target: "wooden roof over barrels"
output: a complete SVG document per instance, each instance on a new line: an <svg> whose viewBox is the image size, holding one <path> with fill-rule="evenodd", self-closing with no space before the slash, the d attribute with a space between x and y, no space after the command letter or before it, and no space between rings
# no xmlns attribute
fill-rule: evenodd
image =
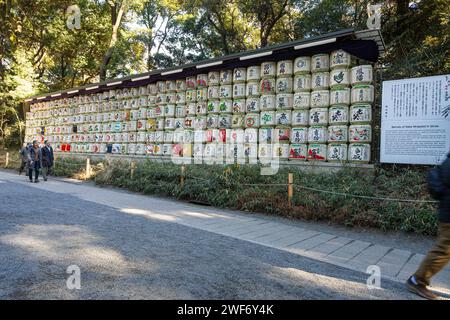
<svg viewBox="0 0 450 320"><path fill-rule="evenodd" d="M113 89L128 88L146 85L157 81L178 79L215 70L240 67L246 67L266 61L276 61L295 58L304 55L312 55L320 53L329 53L338 49L342 49L359 58L373 63L377 61L380 53L385 52L385 46L380 30L372 30L355 31L353 28L327 34L249 51L242 52L183 65L171 68L154 70L150 72L123 77L83 86L35 96L25 100L27 104L71 97L78 95L97 93Z"/></svg>

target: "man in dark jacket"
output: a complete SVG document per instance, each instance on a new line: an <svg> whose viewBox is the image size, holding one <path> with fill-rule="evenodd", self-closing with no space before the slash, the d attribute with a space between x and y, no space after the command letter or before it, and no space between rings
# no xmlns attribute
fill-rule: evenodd
<svg viewBox="0 0 450 320"><path fill-rule="evenodd" d="M42 158L42 152L36 140L34 140L33 143L32 147L30 149L30 156L31 160L29 168L29 176L30 182L33 182L33 169L35 173L35 177L34 181L35 183L39 182L39 170L41 166Z"/></svg>
<svg viewBox="0 0 450 320"><path fill-rule="evenodd" d="M439 166L430 170L428 177L428 185L432 197L439 201L439 213L438 217L439 223L439 235L437 243L434 248L430 251L421 264L418 270L407 281L407 285L409 290L427 299L435 299L438 297L427 288L430 284L431 278L446 266L450 260L450 152L446 160Z"/></svg>
<svg viewBox="0 0 450 320"><path fill-rule="evenodd" d="M44 141L44 147L42 147L42 174L44 181L47 181L47 175L50 171L53 165L54 158L52 146L46 141L48 140Z"/></svg>

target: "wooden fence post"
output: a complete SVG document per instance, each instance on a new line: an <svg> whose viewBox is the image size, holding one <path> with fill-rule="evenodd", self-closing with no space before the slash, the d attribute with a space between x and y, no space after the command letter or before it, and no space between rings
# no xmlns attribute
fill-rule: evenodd
<svg viewBox="0 0 450 320"><path fill-rule="evenodd" d="M183 165L182 164L181 169L180 184L182 188L184 187L185 173L185 166Z"/></svg>
<svg viewBox="0 0 450 320"><path fill-rule="evenodd" d="M132 160L130 164L130 175L131 179L133 179L135 170L136 164L134 160Z"/></svg>
<svg viewBox="0 0 450 320"><path fill-rule="evenodd" d="M293 175L294 174L290 173L288 175L288 198L289 206L292 207L293 205L293 199L292 201L293 195Z"/></svg>
<svg viewBox="0 0 450 320"><path fill-rule="evenodd" d="M6 155L5 164L5 168L7 168L9 164L9 152L7 152Z"/></svg>
<svg viewBox="0 0 450 320"><path fill-rule="evenodd" d="M86 169L85 180L89 179L91 175L91 169L90 162L90 158L88 158L90 157L86 158Z"/></svg>

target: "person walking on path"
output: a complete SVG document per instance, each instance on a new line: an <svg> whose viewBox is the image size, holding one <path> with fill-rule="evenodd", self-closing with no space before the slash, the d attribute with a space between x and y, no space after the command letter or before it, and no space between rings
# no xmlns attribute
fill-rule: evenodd
<svg viewBox="0 0 450 320"><path fill-rule="evenodd" d="M31 161L30 152L30 148L31 144L29 143L24 143L22 147L19 152L21 160L21 164L19 170L19 174L20 176L22 172L26 170L28 170L30 161Z"/></svg>
<svg viewBox="0 0 450 320"><path fill-rule="evenodd" d="M427 299L437 299L438 297L426 287L430 285L431 278L445 267L450 262L450 153L448 153L446 160L439 166L430 170L428 177L428 187L431 195L434 199L439 200L439 211L438 215L439 225L439 234L437 242L435 246L427 255L415 273L407 281L407 285L409 290Z"/></svg>
<svg viewBox="0 0 450 320"><path fill-rule="evenodd" d="M31 160L29 168L29 176L30 182L33 182L33 169L34 171L34 175L35 177L34 182L37 183L39 182L39 171L41 167L42 157L42 151L38 144L39 143L35 140L34 139L33 144L33 145L30 149L30 156Z"/></svg>
<svg viewBox="0 0 450 320"><path fill-rule="evenodd" d="M47 181L47 176L50 172L53 165L54 159L53 150L51 146L47 141L48 140L44 141L44 147L42 147L42 174L44 181Z"/></svg>

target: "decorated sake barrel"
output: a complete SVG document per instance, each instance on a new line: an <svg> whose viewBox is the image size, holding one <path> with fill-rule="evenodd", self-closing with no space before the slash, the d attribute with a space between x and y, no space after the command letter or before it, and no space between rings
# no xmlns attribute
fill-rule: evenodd
<svg viewBox="0 0 450 320"><path fill-rule="evenodd" d="M166 116L165 120L164 129L167 130L171 130L175 129L175 118L169 117L171 118L167 118Z"/></svg>
<svg viewBox="0 0 450 320"><path fill-rule="evenodd" d="M137 129L137 121L131 121L127 122L127 131L136 131Z"/></svg>
<svg viewBox="0 0 450 320"><path fill-rule="evenodd" d="M244 142L247 143L256 144L258 141L258 129L256 128L246 128L244 131Z"/></svg>
<svg viewBox="0 0 450 320"><path fill-rule="evenodd" d="M121 154L122 145L120 144L115 143L115 144L112 145L112 153L115 154Z"/></svg>
<svg viewBox="0 0 450 320"><path fill-rule="evenodd" d="M219 130L217 129L207 129L205 133L205 140L207 143L216 142L218 141L219 134Z"/></svg>
<svg viewBox="0 0 450 320"><path fill-rule="evenodd" d="M165 114L165 109L163 105L159 105L154 108L155 116L158 117L163 117Z"/></svg>
<svg viewBox="0 0 450 320"><path fill-rule="evenodd" d="M262 79L260 82L260 91L262 95L273 94L276 92L276 80L273 78L265 78L267 79Z"/></svg>
<svg viewBox="0 0 450 320"><path fill-rule="evenodd" d="M264 62L261 64L260 75L262 79L267 78L274 78L276 75L276 63L274 62Z"/></svg>
<svg viewBox="0 0 450 320"><path fill-rule="evenodd" d="M249 81L246 85L246 96L249 97L259 97L260 93L260 86L259 88L260 83L256 81Z"/></svg>
<svg viewBox="0 0 450 320"><path fill-rule="evenodd" d="M238 83L245 82L246 80L246 68L237 68L233 70L233 83Z"/></svg>
<svg viewBox="0 0 450 320"><path fill-rule="evenodd" d="M330 104L330 91L328 90L316 90L318 91L313 91L311 92L310 103L311 108L321 108L328 107Z"/></svg>
<svg viewBox="0 0 450 320"><path fill-rule="evenodd" d="M220 93L219 86L209 86L208 89L208 98L209 100L214 99L219 99L220 95Z"/></svg>
<svg viewBox="0 0 450 320"><path fill-rule="evenodd" d="M154 144L150 143L146 145L146 154L152 156L153 154Z"/></svg>
<svg viewBox="0 0 450 320"><path fill-rule="evenodd" d="M352 87L351 92L351 102L352 104L359 103L373 103L374 99L374 89L373 85L357 85Z"/></svg>
<svg viewBox="0 0 450 320"><path fill-rule="evenodd" d="M176 105L175 108L175 117L185 117L186 115L186 106L184 105Z"/></svg>
<svg viewBox="0 0 450 320"><path fill-rule="evenodd" d="M208 83L208 74L198 74L196 77L197 83L197 87L207 87Z"/></svg>
<svg viewBox="0 0 450 320"><path fill-rule="evenodd" d="M348 107L344 106L333 106L329 108L329 124L332 125L347 124L348 122Z"/></svg>
<svg viewBox="0 0 450 320"><path fill-rule="evenodd" d="M168 104L162 107L164 107L164 116L167 117L174 117L175 115L175 105L171 104Z"/></svg>
<svg viewBox="0 0 450 320"><path fill-rule="evenodd" d="M147 98L147 102L149 107L152 107L156 105L156 97L158 96L154 95L149 95Z"/></svg>
<svg viewBox="0 0 450 320"><path fill-rule="evenodd" d="M220 73L220 85L228 85L232 83L232 70L221 70Z"/></svg>
<svg viewBox="0 0 450 320"><path fill-rule="evenodd" d="M312 125L326 125L328 122L328 108L314 108L310 110L309 115L309 124Z"/></svg>
<svg viewBox="0 0 450 320"><path fill-rule="evenodd" d="M306 143L308 139L308 128L304 127L293 127L291 130L290 142L293 143Z"/></svg>
<svg viewBox="0 0 450 320"><path fill-rule="evenodd" d="M291 110L293 107L293 94L287 93L283 93L285 94L277 94L276 97L276 109L279 110Z"/></svg>
<svg viewBox="0 0 450 320"><path fill-rule="evenodd" d="M161 108L157 106L153 106L155 107L149 107L147 110L147 119L152 119L157 117L156 112L156 108Z"/></svg>
<svg viewBox="0 0 450 320"><path fill-rule="evenodd" d="M336 68L330 72L330 86L331 88L339 86L342 87L346 87L350 85L350 74L348 69Z"/></svg>
<svg viewBox="0 0 450 320"><path fill-rule="evenodd" d="M226 156L228 160L233 159L238 160L238 163L242 163L244 160L244 148L243 144L231 144L231 143L226 145Z"/></svg>
<svg viewBox="0 0 450 320"><path fill-rule="evenodd" d="M282 77L276 79L276 92L279 93L289 93L293 92L293 78L291 77Z"/></svg>
<svg viewBox="0 0 450 320"><path fill-rule="evenodd" d="M231 128L232 115L230 114L220 114L219 117L219 128L228 129L226 128Z"/></svg>
<svg viewBox="0 0 450 320"><path fill-rule="evenodd" d="M350 75L350 80L352 85L367 84L371 84L373 80L373 69L371 65L362 65L351 68Z"/></svg>
<svg viewBox="0 0 450 320"><path fill-rule="evenodd" d="M245 83L237 83L233 85L233 98L245 98L246 94L246 87Z"/></svg>
<svg viewBox="0 0 450 320"><path fill-rule="evenodd" d="M156 118L155 125L155 129L158 130L164 130L165 118L163 117L158 117L160 118Z"/></svg>
<svg viewBox="0 0 450 320"><path fill-rule="evenodd" d="M186 90L195 90L197 86L196 81L196 76L188 76L190 77L186 77Z"/></svg>
<svg viewBox="0 0 450 320"><path fill-rule="evenodd" d="M164 130L164 143L172 143L174 139L174 131L170 130L166 130L165 132Z"/></svg>
<svg viewBox="0 0 450 320"><path fill-rule="evenodd" d="M260 125L260 114L258 113L247 113L245 116L245 127L248 128L258 128Z"/></svg>
<svg viewBox="0 0 450 320"><path fill-rule="evenodd" d="M208 82L209 86L214 86L219 85L220 81L220 72L218 71L212 71L208 73Z"/></svg>
<svg viewBox="0 0 450 320"><path fill-rule="evenodd" d="M189 143L189 144L194 142L194 131L192 130L184 130L184 134L183 141L185 143Z"/></svg>
<svg viewBox="0 0 450 320"><path fill-rule="evenodd" d="M186 101L187 103L192 102L196 102L197 94L196 90L187 90L185 93Z"/></svg>
<svg viewBox="0 0 450 320"><path fill-rule="evenodd" d="M164 141L164 131L160 130L159 131L155 131L155 142L158 143L163 143Z"/></svg>
<svg viewBox="0 0 450 320"><path fill-rule="evenodd" d="M135 153L137 155L144 155L146 152L146 145L143 143L138 143L140 144L136 144L136 148Z"/></svg>
<svg viewBox="0 0 450 320"><path fill-rule="evenodd" d="M232 108L232 112L235 114L241 114L245 113L245 100L243 99L234 99L233 102Z"/></svg>
<svg viewBox="0 0 450 320"><path fill-rule="evenodd" d="M139 96L139 88L133 87L135 88L131 88L131 95L132 97L136 97ZM164 87L165 89L165 85L164 83Z"/></svg>
<svg viewBox="0 0 450 320"><path fill-rule="evenodd" d="M227 143L235 144L240 143L238 144L244 143L244 135L245 131L243 129L239 128L235 128L235 129L230 130L228 135L227 136Z"/></svg>
<svg viewBox="0 0 450 320"><path fill-rule="evenodd" d="M194 116L196 113L197 107L197 103L193 102L186 104L185 107L185 115L188 116Z"/></svg>
<svg viewBox="0 0 450 320"><path fill-rule="evenodd" d="M325 144L319 144L313 143L308 145L307 158L308 160L313 161L326 161L327 157L327 145Z"/></svg>
<svg viewBox="0 0 450 320"><path fill-rule="evenodd" d="M271 159L273 154L273 145L271 144L264 144L260 143L259 145L258 143L258 158L261 159Z"/></svg>
<svg viewBox="0 0 450 320"><path fill-rule="evenodd" d="M372 108L370 104L355 104L357 105L352 105L350 108L350 123L353 124L367 124L371 123L372 119Z"/></svg>
<svg viewBox="0 0 450 320"><path fill-rule="evenodd" d="M246 72L247 80L248 81L259 81L261 77L261 67L259 66L249 66L247 69L247 74Z"/></svg>
<svg viewBox="0 0 450 320"><path fill-rule="evenodd" d="M147 120L141 119L139 120L137 120L137 130L140 131L144 131L146 130L146 126Z"/></svg>
<svg viewBox="0 0 450 320"><path fill-rule="evenodd" d="M311 75L309 74L299 74L294 77L293 86L294 93L295 92L311 91Z"/></svg>
<svg viewBox="0 0 450 320"><path fill-rule="evenodd" d="M314 90L325 90L329 88L330 82L330 73L328 72L319 72L312 74L311 85L311 89Z"/></svg>
<svg viewBox="0 0 450 320"><path fill-rule="evenodd" d="M158 93L156 97L156 105L162 105L166 103L166 94L164 93Z"/></svg>
<svg viewBox="0 0 450 320"><path fill-rule="evenodd" d="M249 144L244 144L244 155L247 160L248 158L248 162L251 164L256 164L257 162L258 148L257 144L251 144L247 143Z"/></svg>
<svg viewBox="0 0 450 320"><path fill-rule="evenodd" d="M340 48L339 50L333 51L330 55L330 67L331 69L340 68L347 68L350 66L351 62L351 55Z"/></svg>
<svg viewBox="0 0 450 320"><path fill-rule="evenodd" d="M180 129L184 128L184 117L182 118L175 118L174 125L174 129Z"/></svg>
<svg viewBox="0 0 450 320"><path fill-rule="evenodd" d="M302 57L297 57L294 61L294 68L293 70L295 75L301 74L310 73L311 69L311 58L308 56L300 56Z"/></svg>
<svg viewBox="0 0 450 320"><path fill-rule="evenodd" d="M356 163L369 163L370 159L370 144L364 143L350 143L348 147L348 161Z"/></svg>
<svg viewBox="0 0 450 320"><path fill-rule="evenodd" d="M292 160L306 160L307 156L307 145L305 144L294 143L289 145L289 159Z"/></svg>
<svg viewBox="0 0 450 320"><path fill-rule="evenodd" d="M233 101L230 99L221 99L219 102L219 112L225 114L232 113Z"/></svg>
<svg viewBox="0 0 450 320"><path fill-rule="evenodd" d="M147 90L149 95L156 95L158 91L156 83L152 83L147 86Z"/></svg>
<svg viewBox="0 0 450 320"><path fill-rule="evenodd" d="M311 57L311 72L316 73L314 72L328 71L330 66L329 55L327 54L316 54Z"/></svg>
<svg viewBox="0 0 450 320"><path fill-rule="evenodd" d="M245 104L246 112L249 113L259 112L260 110L260 99L258 98L248 98L245 100Z"/></svg>
<svg viewBox="0 0 450 320"><path fill-rule="evenodd" d="M162 156L162 148L163 144L161 143L156 143L158 144L154 144L153 151L153 155L158 156Z"/></svg>
<svg viewBox="0 0 450 320"><path fill-rule="evenodd" d="M175 130L173 135L173 142L176 143L182 143L184 140L184 130Z"/></svg>
<svg viewBox="0 0 450 320"><path fill-rule="evenodd" d="M244 126L244 114L233 114L232 117L231 128L243 128Z"/></svg>
<svg viewBox="0 0 450 320"><path fill-rule="evenodd" d="M166 103L169 104L175 104L176 102L176 94L175 92L171 92L166 94Z"/></svg>
<svg viewBox="0 0 450 320"><path fill-rule="evenodd" d="M340 162L347 161L348 155L348 147L346 143L330 143L329 145L328 143L327 160L330 162Z"/></svg>
<svg viewBox="0 0 450 320"><path fill-rule="evenodd" d="M206 115L207 113L207 103L205 102L197 102L196 107L196 115Z"/></svg>
<svg viewBox="0 0 450 320"><path fill-rule="evenodd" d="M301 109L299 110L293 110L292 113L292 125L295 126L307 126L309 123L309 110L305 109Z"/></svg>
<svg viewBox="0 0 450 320"><path fill-rule="evenodd" d="M200 115L195 117L194 128L196 130L205 130L207 128L206 123L206 116L202 116Z"/></svg>
<svg viewBox="0 0 450 320"><path fill-rule="evenodd" d="M176 90L176 81L174 80L166 80L166 91L169 92L175 92Z"/></svg>
<svg viewBox="0 0 450 320"><path fill-rule="evenodd" d="M372 130L371 125L359 124L361 125L350 125L349 128L349 141L351 142L366 143L371 142L372 134Z"/></svg>
<svg viewBox="0 0 450 320"><path fill-rule="evenodd" d="M264 128L260 128L259 130L259 134L258 139L260 143L271 143L275 141L274 138L274 129L272 128L266 127Z"/></svg>
<svg viewBox="0 0 450 320"><path fill-rule="evenodd" d="M218 128L219 119L219 115L217 114L209 114L206 118L206 124L207 128Z"/></svg>
<svg viewBox="0 0 450 320"><path fill-rule="evenodd" d="M201 87L197 89L197 93L196 97L197 101L204 101L206 102L208 98L208 88L206 87Z"/></svg>
<svg viewBox="0 0 450 320"><path fill-rule="evenodd" d="M194 128L195 118L194 116L187 116L186 118L185 116L184 127L184 128L188 129L192 129Z"/></svg>
<svg viewBox="0 0 450 320"><path fill-rule="evenodd" d="M220 104L219 100L209 100L207 103L207 113L210 114L216 114L220 112Z"/></svg>
<svg viewBox="0 0 450 320"><path fill-rule="evenodd" d="M219 90L219 97L222 99L231 99L232 97L232 85L221 85Z"/></svg>
<svg viewBox="0 0 450 320"><path fill-rule="evenodd" d="M308 129L308 142L311 143L326 143L328 139L328 130L326 126L310 126Z"/></svg>
<svg viewBox="0 0 450 320"><path fill-rule="evenodd" d="M262 111L275 110L276 108L276 96L274 95L262 95L260 98L260 110Z"/></svg>
<svg viewBox="0 0 450 320"><path fill-rule="evenodd" d="M277 62L277 77L281 77L292 76L293 72L293 61L291 60L282 60Z"/></svg>
<svg viewBox="0 0 450 320"><path fill-rule="evenodd" d="M293 109L308 109L310 108L311 100L311 93L309 92L298 92L293 95Z"/></svg>
<svg viewBox="0 0 450 320"><path fill-rule="evenodd" d="M170 143L165 143L164 145L163 143L162 150L162 156L167 157L172 156L172 149L173 145Z"/></svg>
<svg viewBox="0 0 450 320"><path fill-rule="evenodd" d="M289 144L290 140L291 132L291 128L289 127L276 127L274 131L274 136L275 140L274 141L278 143L285 143Z"/></svg>
<svg viewBox="0 0 450 320"><path fill-rule="evenodd" d="M334 87L330 92L330 104L333 105L343 105L348 106L350 103L350 88L342 87Z"/></svg>
<svg viewBox="0 0 450 320"><path fill-rule="evenodd" d="M289 144L277 144L273 146L273 158L276 159L286 160L289 158L290 148Z"/></svg>
<svg viewBox="0 0 450 320"><path fill-rule="evenodd" d="M208 143L204 145L203 156L205 160L212 160L215 158L216 154L216 144L214 143Z"/></svg>
<svg viewBox="0 0 450 320"><path fill-rule="evenodd" d="M206 142L206 130L203 130L199 129L194 131L194 143L198 143L200 144Z"/></svg>
<svg viewBox="0 0 450 320"><path fill-rule="evenodd" d="M346 143L348 140L348 127L345 125L334 125L328 127L328 142L341 142Z"/></svg>
<svg viewBox="0 0 450 320"><path fill-rule="evenodd" d="M276 123L277 126L290 126L292 122L292 114L290 110L277 110L275 115Z"/></svg>
<svg viewBox="0 0 450 320"><path fill-rule="evenodd" d="M139 101L139 107L147 107L148 103L148 99L147 96L140 96Z"/></svg>
<svg viewBox="0 0 450 320"><path fill-rule="evenodd" d="M157 92L160 93L165 93L166 91L166 85L165 81L157 81L156 85L157 87Z"/></svg>
<svg viewBox="0 0 450 320"><path fill-rule="evenodd" d="M156 130L156 119L147 119L147 126L146 124L147 131L152 131Z"/></svg>
<svg viewBox="0 0 450 320"><path fill-rule="evenodd" d="M128 145L128 154L134 155L136 152L136 144L132 143L131 143L129 144Z"/></svg>
<svg viewBox="0 0 450 320"><path fill-rule="evenodd" d="M178 104L185 104L186 102L186 96L185 92L177 92L175 95L175 103Z"/></svg>
<svg viewBox="0 0 450 320"><path fill-rule="evenodd" d="M276 120L275 111L262 111L260 114L260 126L275 126L276 124Z"/></svg>
<svg viewBox="0 0 450 320"><path fill-rule="evenodd" d="M186 81L183 79L180 79L176 80L176 91L179 92L184 92L186 89Z"/></svg>

